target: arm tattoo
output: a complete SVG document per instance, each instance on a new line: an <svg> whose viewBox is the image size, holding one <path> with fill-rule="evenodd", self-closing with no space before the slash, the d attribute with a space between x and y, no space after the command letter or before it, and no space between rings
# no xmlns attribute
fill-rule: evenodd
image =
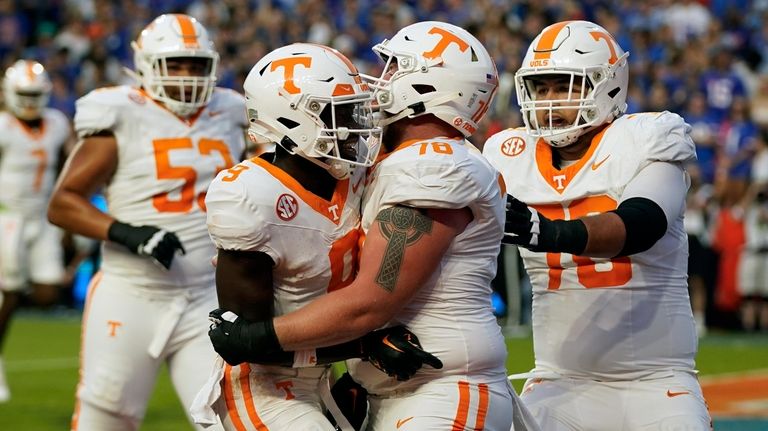
<svg viewBox="0 0 768 431"><path fill-rule="evenodd" d="M376 218L381 232L388 242L375 282L391 293L394 290L404 258L405 248L419 240L423 234L429 234L432 230L433 220L423 214L417 209L400 206L396 206L380 211Z"/></svg>

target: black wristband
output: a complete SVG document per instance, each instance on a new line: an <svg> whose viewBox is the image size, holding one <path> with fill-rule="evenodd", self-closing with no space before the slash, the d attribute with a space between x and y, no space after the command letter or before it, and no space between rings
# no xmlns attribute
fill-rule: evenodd
<svg viewBox="0 0 768 431"><path fill-rule="evenodd" d="M280 353L284 352L280 344L274 329L273 319L269 319L262 321L252 322L246 325L243 330L243 339L249 341L249 351L258 356L263 354Z"/></svg>
<svg viewBox="0 0 768 431"><path fill-rule="evenodd" d="M574 220L549 220L547 224L551 225L546 227L542 226L542 230L547 229L552 229L552 233L551 237L553 242L550 247L547 247L547 251L558 252L564 252L579 255L583 253L586 248L588 237L586 226L580 219Z"/></svg>
<svg viewBox="0 0 768 431"><path fill-rule="evenodd" d="M113 242L123 245L130 248L128 243L128 239L131 233L135 228L128 224L116 220L109 226L108 233L108 239Z"/></svg>

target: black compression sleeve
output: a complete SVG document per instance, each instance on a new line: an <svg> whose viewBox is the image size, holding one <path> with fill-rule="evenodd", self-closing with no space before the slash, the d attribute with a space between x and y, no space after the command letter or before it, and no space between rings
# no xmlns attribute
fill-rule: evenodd
<svg viewBox="0 0 768 431"><path fill-rule="evenodd" d="M620 217L625 225L626 235L624 246L617 256L627 256L648 250L667 232L667 221L666 216L660 206L652 200L641 197L634 197L622 202L617 209L612 211Z"/></svg>

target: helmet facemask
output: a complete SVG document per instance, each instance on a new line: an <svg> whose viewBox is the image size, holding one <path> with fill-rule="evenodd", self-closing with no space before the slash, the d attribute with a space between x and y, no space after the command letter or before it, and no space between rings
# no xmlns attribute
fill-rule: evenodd
<svg viewBox="0 0 768 431"><path fill-rule="evenodd" d="M178 116L187 117L195 113L210 101L216 84L216 74L219 58L206 29L192 17L180 14L166 14L158 17L142 31L137 41L133 41L135 72L128 70L140 83L149 96L163 105ZM187 62L186 72L182 73L185 68L183 62Z"/></svg>
<svg viewBox="0 0 768 431"><path fill-rule="evenodd" d="M286 103L294 109L296 114L289 116L279 116L274 123L265 121L252 109L248 110L250 126L248 132L251 141L257 144L263 143L276 142L290 154L298 155L327 170L335 179L346 179L356 167L368 167L373 165L378 155L381 142L382 128L373 126L372 98L370 93L326 97L307 94L299 94L292 97L285 93L280 96L290 101ZM315 134L310 137L308 131Z"/></svg>
<svg viewBox="0 0 768 431"><path fill-rule="evenodd" d="M244 83L250 138L256 144L274 142L291 154L300 156L325 169L336 179L346 179L356 167L371 167L376 160L381 143L382 128L373 126L372 96L367 85L362 82L357 70L350 61L336 50L321 45L298 43L277 49L266 55L251 69Z"/></svg>
<svg viewBox="0 0 768 431"><path fill-rule="evenodd" d="M152 65L152 73L142 77L142 83L145 90L152 98L163 103L169 110L183 117L188 116L207 105L215 88L216 82L215 72L219 58L203 57L179 57L158 55L148 60ZM202 63L195 68L201 69L201 74L195 76L175 75L169 64L181 61L188 61Z"/></svg>
<svg viewBox="0 0 768 431"><path fill-rule="evenodd" d="M528 133L533 137L543 139L552 147L562 147L573 144L584 134L612 121L623 114L627 108L628 67L627 60L628 55L605 29L589 21L565 21L547 26L529 46L521 67L514 76L517 98ZM558 88L555 96L561 100L554 100L553 95L537 94L533 91L534 83L549 77L561 77L561 82L570 83L564 89ZM561 124L562 113L575 110L575 120L570 124ZM558 122L551 120L559 116Z"/></svg>
<svg viewBox="0 0 768 431"><path fill-rule="evenodd" d="M515 79L517 97L524 123L529 134L535 138L542 138L554 147L562 147L573 144L581 135L622 114L627 106L615 106L614 110L602 113L596 95L606 93L606 87L611 84L611 80L616 72L616 67L603 65L577 70L572 70L561 68L551 71L542 71L534 69L522 70L516 74ZM567 90L562 92L568 96L560 99L548 99L538 100L535 87L537 78L563 76L567 82ZM553 125L556 112L577 110L574 121L568 125ZM619 65L629 55L626 53L615 65ZM545 113L543 122L538 119L541 112ZM574 86L579 87L579 91L574 91Z"/></svg>
<svg viewBox="0 0 768 431"><path fill-rule="evenodd" d="M316 117L317 123L320 128L319 133L310 152L316 154L310 160L326 165L331 175L338 179L343 179L348 177L356 167L367 167L373 165L378 154L381 142L381 128L373 127L373 112L371 106L371 95L353 95L327 98L309 97L309 107L314 103L326 104L320 114Z"/></svg>

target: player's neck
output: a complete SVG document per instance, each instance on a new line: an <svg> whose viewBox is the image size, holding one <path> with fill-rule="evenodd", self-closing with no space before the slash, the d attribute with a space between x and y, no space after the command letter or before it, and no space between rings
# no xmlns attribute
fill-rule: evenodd
<svg viewBox="0 0 768 431"><path fill-rule="evenodd" d="M386 147L387 151L392 151L405 141L419 139L429 139L437 137L458 138L463 138L463 135L454 128L436 117L432 115L425 115L413 118L405 118L394 123L385 129L384 143Z"/></svg>
<svg viewBox="0 0 768 431"><path fill-rule="evenodd" d="M318 196L326 200L330 201L336 188L337 180L321 167L302 157L297 155L292 155L288 153L277 144L274 158L272 164L278 167L285 172L302 185L305 189Z"/></svg>
<svg viewBox="0 0 768 431"><path fill-rule="evenodd" d="M30 129L37 130L41 128L42 124L42 119L41 117L33 119L24 119L17 117L16 118L28 128Z"/></svg>
<svg viewBox="0 0 768 431"><path fill-rule="evenodd" d="M569 161L574 160L579 160L588 150L595 136L601 132L605 127L597 127L597 128L586 133L579 137L575 143L562 148L554 148L557 156L557 160Z"/></svg>

